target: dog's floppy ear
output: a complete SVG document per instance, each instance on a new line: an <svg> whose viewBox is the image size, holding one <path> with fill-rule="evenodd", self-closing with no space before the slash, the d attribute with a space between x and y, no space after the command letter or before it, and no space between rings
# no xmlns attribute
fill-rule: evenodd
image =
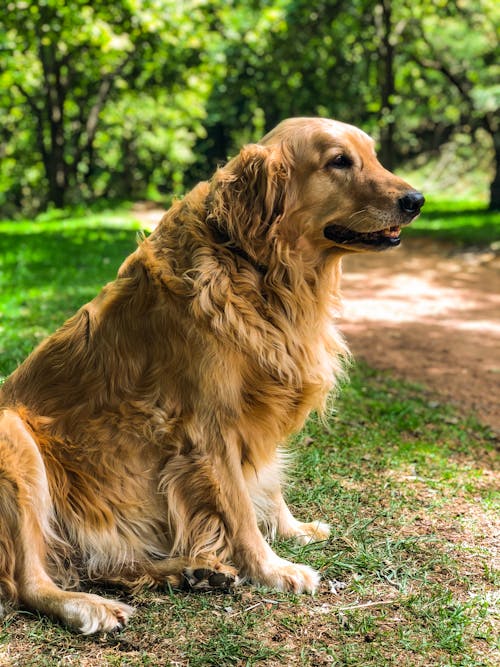
<svg viewBox="0 0 500 667"><path fill-rule="evenodd" d="M284 212L286 184L289 177L290 165L280 145L266 146L258 144L249 144L243 148L237 156L216 172L211 183L211 208L209 215L213 224L234 243L244 250L256 260L260 250L265 243L268 230L273 223L278 221Z"/></svg>

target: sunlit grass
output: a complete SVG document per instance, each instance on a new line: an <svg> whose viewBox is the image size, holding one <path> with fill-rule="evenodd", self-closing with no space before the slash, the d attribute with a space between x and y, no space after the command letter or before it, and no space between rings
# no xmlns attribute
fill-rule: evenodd
<svg viewBox="0 0 500 667"><path fill-rule="evenodd" d="M500 243L500 211L494 212L488 210L485 202L465 200L440 200L429 198L424 207L421 215L415 223L409 227L406 233L410 235L427 237L471 246L482 246Z"/></svg>
<svg viewBox="0 0 500 667"><path fill-rule="evenodd" d="M112 212L55 220L0 222L0 378L8 373L31 351L32 347L63 323L67 317L96 295L105 283L114 278L121 261L136 247L136 237L139 226L129 214Z"/></svg>

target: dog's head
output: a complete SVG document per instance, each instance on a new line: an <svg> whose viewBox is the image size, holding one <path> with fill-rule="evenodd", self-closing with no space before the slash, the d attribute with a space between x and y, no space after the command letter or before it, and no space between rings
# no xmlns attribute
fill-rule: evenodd
<svg viewBox="0 0 500 667"><path fill-rule="evenodd" d="M425 198L400 178L386 170L377 160L372 139L356 127L332 120L317 118L293 118L281 123L257 144L244 147L241 152L215 175L212 184L213 218L229 240L256 261L265 262L274 238L281 237L294 247L307 247L327 252L331 250L357 251L389 248L399 244L401 227L410 223L419 213Z"/></svg>

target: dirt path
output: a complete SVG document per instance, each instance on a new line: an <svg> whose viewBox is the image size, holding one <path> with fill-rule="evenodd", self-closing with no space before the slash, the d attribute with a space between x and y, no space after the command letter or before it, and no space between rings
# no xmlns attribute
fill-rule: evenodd
<svg viewBox="0 0 500 667"><path fill-rule="evenodd" d="M364 360L372 367L389 370L399 377L424 384L442 398L475 413L480 420L500 433L500 257L491 253L458 252L455 246L414 239L404 239L402 247L386 252L355 255L345 259L343 280L344 316L340 323L355 357ZM135 207L134 213L144 226L151 227L161 219L163 210L145 204Z"/></svg>
<svg viewBox="0 0 500 667"><path fill-rule="evenodd" d="M344 315L341 325L355 357L363 359L372 367L389 370L399 377L424 384L446 400L473 412L483 422L500 432L500 258L492 253L458 253L455 247L421 240L405 239L402 246L394 251L353 256L345 259L343 281Z"/></svg>

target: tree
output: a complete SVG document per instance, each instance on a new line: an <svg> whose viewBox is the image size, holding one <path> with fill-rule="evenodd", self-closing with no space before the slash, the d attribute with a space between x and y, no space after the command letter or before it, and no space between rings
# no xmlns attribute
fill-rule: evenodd
<svg viewBox="0 0 500 667"><path fill-rule="evenodd" d="M464 127L473 133L480 127L489 134L493 152L493 176L490 187L490 209L500 209L500 145L498 108L500 104L500 65L498 58L497 27L500 21L500 6L493 0L460 0L455 3L444 3L439 0L426 0L416 5L412 4L411 15L407 23L405 52L407 61L417 64L422 85L414 85L414 91L420 96L432 97L432 107L428 109L428 115L436 126L444 118L455 128Z"/></svg>
<svg viewBox="0 0 500 667"><path fill-rule="evenodd" d="M419 0L205 0L65 0L9 0L0 18L0 209L8 213L27 206L37 210L49 202L57 206L99 198L140 198L176 193L207 175L243 143L256 140L280 120L291 115L327 115L361 126L378 139L382 162L390 169L418 154L437 149L458 131L486 132L494 149L496 170L491 186L491 207L499 207L500 153L497 110L500 94L496 31L500 10L495 0Z"/></svg>
<svg viewBox="0 0 500 667"><path fill-rule="evenodd" d="M30 163L41 166L47 186L47 200L58 207L63 206L71 192L76 199L106 191L101 184L96 188L102 166L120 170L120 160L128 157L127 148L134 140L123 132L120 150L116 150L116 133L110 132L107 158L101 157L107 152L102 136L99 154L95 150L105 115L108 123L116 125L117 119L112 110L114 106L131 115L142 104L141 93L145 91L147 109L152 91L162 90L161 101L168 103L170 96L182 107L187 106L179 90L191 88L186 83L193 64L197 64L203 15L196 8L197 2L185 2L180 9L174 0L139 0L135 1L75 0L11 0L3 11L1 30L4 46L0 55L0 86L5 92L1 103L3 114L3 140L14 160L26 168L26 159L17 140L19 123L27 144L31 146ZM16 175L26 188L26 181L18 171ZM115 164L109 165L110 155L115 157ZM190 116L185 107L181 114ZM170 20L176 30L170 30ZM193 106L200 113L199 104Z"/></svg>

